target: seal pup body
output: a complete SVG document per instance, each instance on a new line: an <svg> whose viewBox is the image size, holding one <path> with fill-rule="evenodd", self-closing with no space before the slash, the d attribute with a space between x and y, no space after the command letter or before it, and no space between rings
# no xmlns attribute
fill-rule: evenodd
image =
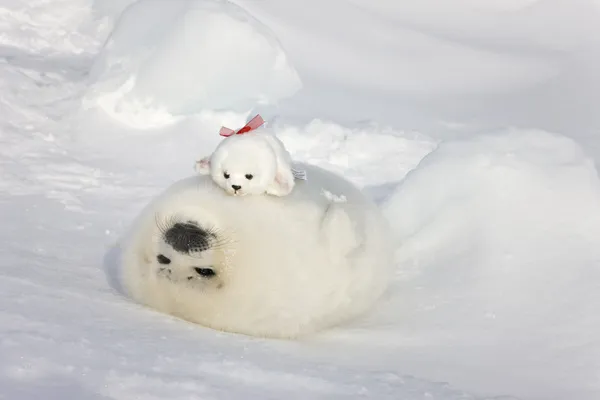
<svg viewBox="0 0 600 400"><path fill-rule="evenodd" d="M153 308L214 329L263 337L292 338L318 331L338 324L366 312L384 292L390 278L392 259L389 230L378 208L356 187L341 177L315 166L305 165L311 180L297 182L296 189L287 196L247 196L240 198L229 196L207 176L195 176L175 183L146 207L134 224L123 247L121 268L123 287L132 298Z"/></svg>

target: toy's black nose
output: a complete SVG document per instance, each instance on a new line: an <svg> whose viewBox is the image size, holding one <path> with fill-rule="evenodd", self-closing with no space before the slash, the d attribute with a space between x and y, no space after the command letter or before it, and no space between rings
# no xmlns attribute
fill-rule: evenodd
<svg viewBox="0 0 600 400"><path fill-rule="evenodd" d="M236 191L241 189L241 186L239 185L232 185L231 187Z"/></svg>

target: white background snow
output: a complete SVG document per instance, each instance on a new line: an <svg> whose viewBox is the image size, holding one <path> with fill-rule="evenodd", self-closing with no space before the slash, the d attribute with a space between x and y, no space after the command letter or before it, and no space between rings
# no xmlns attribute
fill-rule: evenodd
<svg viewBox="0 0 600 400"><path fill-rule="evenodd" d="M600 398L600 151L600 2L596 0L324 0L142 0L123 14L130 0L0 0L0 339L0 399L354 399L472 399L591 400ZM384 301L363 319L299 341L266 340L217 332L141 307L120 294L114 280L115 253L112 247L144 204L174 181L193 173L193 161L213 150L220 126L238 127L258 111L268 120L296 158L339 171L376 198L393 224L398 270Z"/></svg>

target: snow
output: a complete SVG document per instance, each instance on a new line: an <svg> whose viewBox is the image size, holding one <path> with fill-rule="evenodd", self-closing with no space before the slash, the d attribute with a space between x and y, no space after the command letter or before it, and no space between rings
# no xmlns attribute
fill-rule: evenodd
<svg viewBox="0 0 600 400"><path fill-rule="evenodd" d="M91 87L85 101L88 107L99 106L111 116L138 127L156 124L152 118L148 122L149 112L141 113L136 120L125 119L140 109L148 108L173 115L192 114L204 109L248 111L257 106L276 104L280 99L288 97L300 89L301 81L277 40L267 28L241 8L227 2L202 0L175 0L169 1L141 0L124 10L90 71Z"/></svg>
<svg viewBox="0 0 600 400"><path fill-rule="evenodd" d="M423 339L428 337L450 351L435 354L437 362L451 363L458 356L465 365L478 365L469 379L476 375L484 384L480 387L496 387L496 392L510 383L511 390L533 395L532 386L549 398L585 398L579 391L599 389L595 370L581 371L572 377L564 365L575 366L585 360L593 365L600 355L599 348L593 345L600 319L593 310L598 305L594 299L600 287L597 264L600 259L600 184L594 164L576 143L565 137L543 131L511 131L444 143L425 157L386 201L384 207L390 220L394 221L399 263L405 267L401 269L393 303L394 317L403 322L397 327L405 336ZM541 389L551 377L569 380L575 392L550 387L546 393ZM511 378L497 378L495 383L485 382L498 369ZM464 346L484 347L480 352L455 351ZM543 369L542 365L553 365L551 372ZM511 349L508 353L497 352L498 348Z"/></svg>
<svg viewBox="0 0 600 400"><path fill-rule="evenodd" d="M163 1L99 0L1 0L0 9L0 211L2 223L0 278L0 399L119 399L374 398L594 400L600 396L599 284L600 182L598 178L600 113L600 2L591 0L431 1L307 0ZM300 341L273 341L215 332L139 306L121 295L114 282L114 246L144 205L173 181L193 173L194 160L215 148L220 125L236 128L260 111L296 158L342 173L376 198L389 216L397 243L397 272L390 291L377 309L360 320Z"/></svg>

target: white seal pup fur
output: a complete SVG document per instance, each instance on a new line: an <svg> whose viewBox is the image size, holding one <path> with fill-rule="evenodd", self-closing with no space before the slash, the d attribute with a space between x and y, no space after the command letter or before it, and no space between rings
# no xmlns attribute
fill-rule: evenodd
<svg viewBox="0 0 600 400"><path fill-rule="evenodd" d="M120 268L122 285L128 295L139 302L166 313L218 330L272 338L294 338L334 326L364 313L373 306L385 290L390 279L392 258L389 229L377 206L351 183L339 176L316 166L303 165L312 179L297 182L295 190L285 197L263 196L247 196L239 198L227 195L208 176L198 175L177 182L148 205L138 217L122 247Z"/></svg>
<svg viewBox="0 0 600 400"><path fill-rule="evenodd" d="M294 170L291 157L281 141L272 133L259 131L232 135L222 140L212 154L196 162L196 171L202 174L210 175L215 183L231 195L237 196L267 194L278 196L286 196L293 190L296 177L302 176L302 172Z"/></svg>

